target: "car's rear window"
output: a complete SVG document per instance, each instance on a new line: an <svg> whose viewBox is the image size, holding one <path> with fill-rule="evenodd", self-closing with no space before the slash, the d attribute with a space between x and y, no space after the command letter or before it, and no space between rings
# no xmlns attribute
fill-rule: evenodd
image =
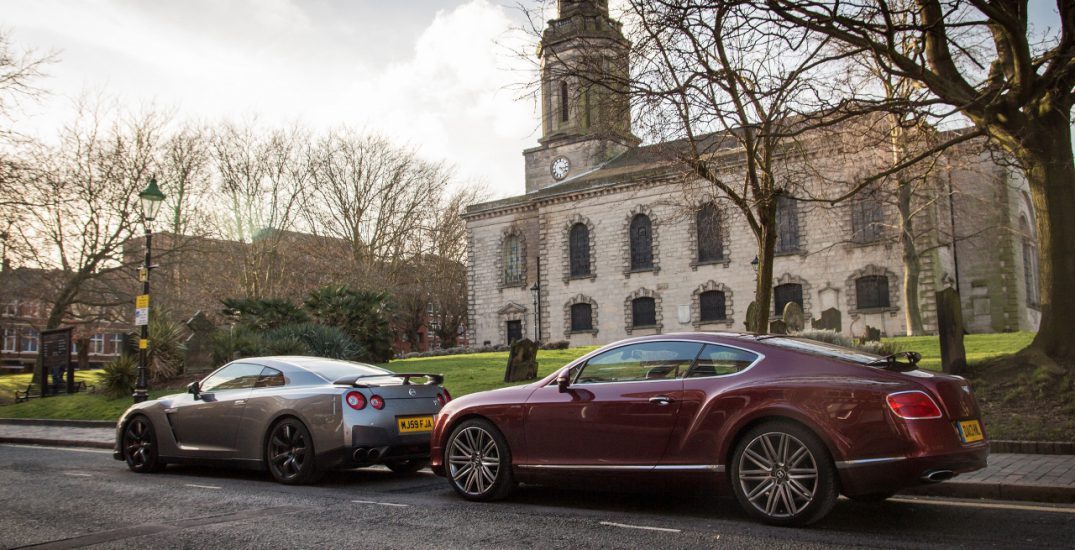
<svg viewBox="0 0 1075 550"><path fill-rule="evenodd" d="M765 343L783 348L860 364L866 364L881 358L881 356L862 351L833 344L802 338L780 336L782 337L767 337L761 340Z"/></svg>
<svg viewBox="0 0 1075 550"><path fill-rule="evenodd" d="M320 361L314 362L301 362L301 366L330 382L349 376L364 375L391 374L391 372L371 365L338 361Z"/></svg>

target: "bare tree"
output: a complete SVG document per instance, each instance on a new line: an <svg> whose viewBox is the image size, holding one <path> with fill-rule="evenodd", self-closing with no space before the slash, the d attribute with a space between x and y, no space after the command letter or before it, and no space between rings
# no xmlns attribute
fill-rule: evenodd
<svg viewBox="0 0 1075 550"><path fill-rule="evenodd" d="M1027 1L970 0L966 2L942 2L938 0L916 0L907 6L878 0L845 2L809 0L768 0L759 3L795 27L817 32L856 49L874 52L886 73L911 80L928 90L934 97L958 110L1020 163L1027 176L1035 209L1040 254L1042 319L1039 331L1028 350L1069 364L1075 357L1075 343L1067 334L1075 324L1075 296L1064 289L1075 276L1075 220L1068 214L1075 209L1075 164L1071 144L1071 119L1075 88L1075 1L1060 0L1056 3L1061 18L1055 37L1034 37L1028 28ZM909 51L901 46L909 41L919 46Z"/></svg>

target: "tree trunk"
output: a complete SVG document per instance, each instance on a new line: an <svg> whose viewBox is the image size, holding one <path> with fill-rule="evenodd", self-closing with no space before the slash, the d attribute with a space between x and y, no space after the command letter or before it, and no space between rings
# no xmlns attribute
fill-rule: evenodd
<svg viewBox="0 0 1075 550"><path fill-rule="evenodd" d="M1075 326L1075 292L1070 291L1075 279L1075 173L1075 166L1071 146L1071 131L1068 118L1061 113L1054 111L1035 122L1024 134L1023 150L1017 155L1024 165L1035 210L1039 247L1041 318L1040 328L1030 347L1044 353L1054 360L1069 365L1075 364L1075 340L1070 335Z"/></svg>
<svg viewBox="0 0 1075 550"><path fill-rule="evenodd" d="M775 215L775 209L767 215L762 212L762 234L759 239L758 265L755 295L755 309L756 313L755 324L751 329L755 334L765 334L769 332L769 314L771 309L773 286L773 263L776 240Z"/></svg>
<svg viewBox="0 0 1075 550"><path fill-rule="evenodd" d="M898 191L898 200L900 240L902 247L902 256L904 272L903 283L903 308L905 312L905 328L908 336L920 335L924 333L919 294L919 281L921 270L920 257L916 247L912 216L912 197L911 182L900 179Z"/></svg>

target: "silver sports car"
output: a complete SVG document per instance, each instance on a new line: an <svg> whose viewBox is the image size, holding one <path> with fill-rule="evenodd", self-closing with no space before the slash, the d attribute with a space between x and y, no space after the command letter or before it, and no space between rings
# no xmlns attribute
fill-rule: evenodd
<svg viewBox="0 0 1075 550"><path fill-rule="evenodd" d="M399 473L411 473L427 465L434 417L450 398L440 375L420 373L395 373L372 365L312 357L261 357L235 360L188 387L188 392L132 405L118 421L114 458L125 461L133 472L155 472L169 463L228 463L269 470L276 480L289 484L311 483L326 469L359 467L380 463Z"/></svg>

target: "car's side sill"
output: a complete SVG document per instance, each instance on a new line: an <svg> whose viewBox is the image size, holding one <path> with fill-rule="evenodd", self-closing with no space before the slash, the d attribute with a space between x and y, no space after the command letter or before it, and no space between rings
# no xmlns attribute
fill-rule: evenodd
<svg viewBox="0 0 1075 550"><path fill-rule="evenodd" d="M517 464L515 468L522 468L542 470L568 470L591 471L706 471L720 473L725 471L724 465L707 465L703 464L697 465L563 465L541 464Z"/></svg>
<svg viewBox="0 0 1075 550"><path fill-rule="evenodd" d="M888 463L906 459L906 457L898 456L896 457L885 457L862 459L843 461L834 462L837 469L842 469L860 466Z"/></svg>

